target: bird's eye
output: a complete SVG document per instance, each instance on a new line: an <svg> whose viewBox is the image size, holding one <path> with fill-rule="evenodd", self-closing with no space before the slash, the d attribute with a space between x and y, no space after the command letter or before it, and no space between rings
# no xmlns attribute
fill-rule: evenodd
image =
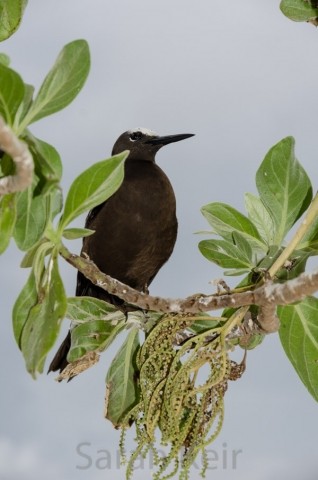
<svg viewBox="0 0 318 480"><path fill-rule="evenodd" d="M132 141L136 141L141 139L143 135L142 136L142 132L138 131L131 133L130 138Z"/></svg>

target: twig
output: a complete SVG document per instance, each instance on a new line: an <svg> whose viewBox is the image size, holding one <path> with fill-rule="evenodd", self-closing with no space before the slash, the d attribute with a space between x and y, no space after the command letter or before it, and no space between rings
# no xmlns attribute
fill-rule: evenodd
<svg viewBox="0 0 318 480"><path fill-rule="evenodd" d="M10 193L25 190L32 182L34 167L32 156L26 144L19 140L7 124L6 125L2 117L0 117L0 149L8 154L12 159L16 168L15 174L0 178L0 195L4 195Z"/></svg>
<svg viewBox="0 0 318 480"><path fill-rule="evenodd" d="M290 304L312 294L318 290L318 269L310 273L303 273L297 279L289 280L282 284L278 283L268 282L254 290L237 293L232 293L221 295L215 294L209 295L195 294L183 299L167 299L149 295L136 290L101 272L92 261L69 252L63 244L60 248L60 255L69 263L80 271L94 284L116 296L143 309L167 313L193 313L204 312L229 307L236 308L249 305L257 305L261 307L261 325L264 330L270 332L274 328L278 329L278 324L270 324L276 306Z"/></svg>

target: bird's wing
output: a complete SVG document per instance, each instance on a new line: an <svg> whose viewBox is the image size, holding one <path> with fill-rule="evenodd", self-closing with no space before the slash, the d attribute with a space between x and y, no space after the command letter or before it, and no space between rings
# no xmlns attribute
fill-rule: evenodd
<svg viewBox="0 0 318 480"><path fill-rule="evenodd" d="M93 285L82 273L78 271L77 273L76 296L94 296L94 293L92 291ZM103 204L97 206L91 210L89 212L86 218L85 224L85 228L90 228L94 220L103 206L104 206L105 202L101 203ZM85 251L84 245L81 252ZM85 239L84 244L85 246Z"/></svg>
<svg viewBox="0 0 318 480"><path fill-rule="evenodd" d="M91 228L91 226L94 220L98 214L99 212L107 202L108 201L106 201L98 205L91 210L89 212L86 218L85 224L85 228Z"/></svg>
<svg viewBox="0 0 318 480"><path fill-rule="evenodd" d="M91 283L82 273L78 271L77 276L76 292L76 296L88 296L89 294L89 288L92 284Z"/></svg>

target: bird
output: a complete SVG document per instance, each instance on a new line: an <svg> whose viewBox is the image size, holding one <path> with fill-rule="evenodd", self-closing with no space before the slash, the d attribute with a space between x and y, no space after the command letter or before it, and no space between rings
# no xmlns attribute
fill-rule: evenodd
<svg viewBox="0 0 318 480"><path fill-rule="evenodd" d="M136 128L125 132L119 136L112 149L112 156L129 149L124 169L124 178L120 187L109 199L92 209L88 214L85 225L89 229L94 230L94 234L84 238L81 254L93 261L101 271L137 290L147 293L148 288L160 269L171 256L176 241L178 225L176 214L176 201L173 188L167 176L155 161L156 154L163 146L192 137L194 134L183 134L160 136L151 130L144 128ZM117 297L109 294L86 278L82 273L78 271L76 291L76 296L91 296L108 302L127 313L130 307ZM63 371L68 364L67 355L71 345L71 336L70 331L55 355L49 367L48 373L52 371Z"/></svg>

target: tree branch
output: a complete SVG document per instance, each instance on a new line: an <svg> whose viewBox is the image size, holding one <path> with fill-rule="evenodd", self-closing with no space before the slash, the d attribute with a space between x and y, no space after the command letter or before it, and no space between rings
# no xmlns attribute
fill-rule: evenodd
<svg viewBox="0 0 318 480"><path fill-rule="evenodd" d="M12 158L16 168L15 174L0 178L0 195L4 195L10 193L25 190L32 182L34 168L33 159L31 154L25 143L19 140L7 124L6 125L2 117L0 117L0 148Z"/></svg>
<svg viewBox="0 0 318 480"><path fill-rule="evenodd" d="M258 321L263 331L268 333L279 330L279 323L276 314L276 306L289 304L298 301L307 296L312 294L318 290L318 269L310 273L303 273L298 278L281 283L275 283L268 280L264 285L253 290L238 293L216 294L209 295L195 294L183 299L167 299L149 295L136 290L101 272L91 260L85 258L69 252L63 244L60 248L60 255L69 263L84 274L92 283L112 294L143 309L167 313L194 313L210 311L228 307L235 308L251 305L257 305L261 307Z"/></svg>

